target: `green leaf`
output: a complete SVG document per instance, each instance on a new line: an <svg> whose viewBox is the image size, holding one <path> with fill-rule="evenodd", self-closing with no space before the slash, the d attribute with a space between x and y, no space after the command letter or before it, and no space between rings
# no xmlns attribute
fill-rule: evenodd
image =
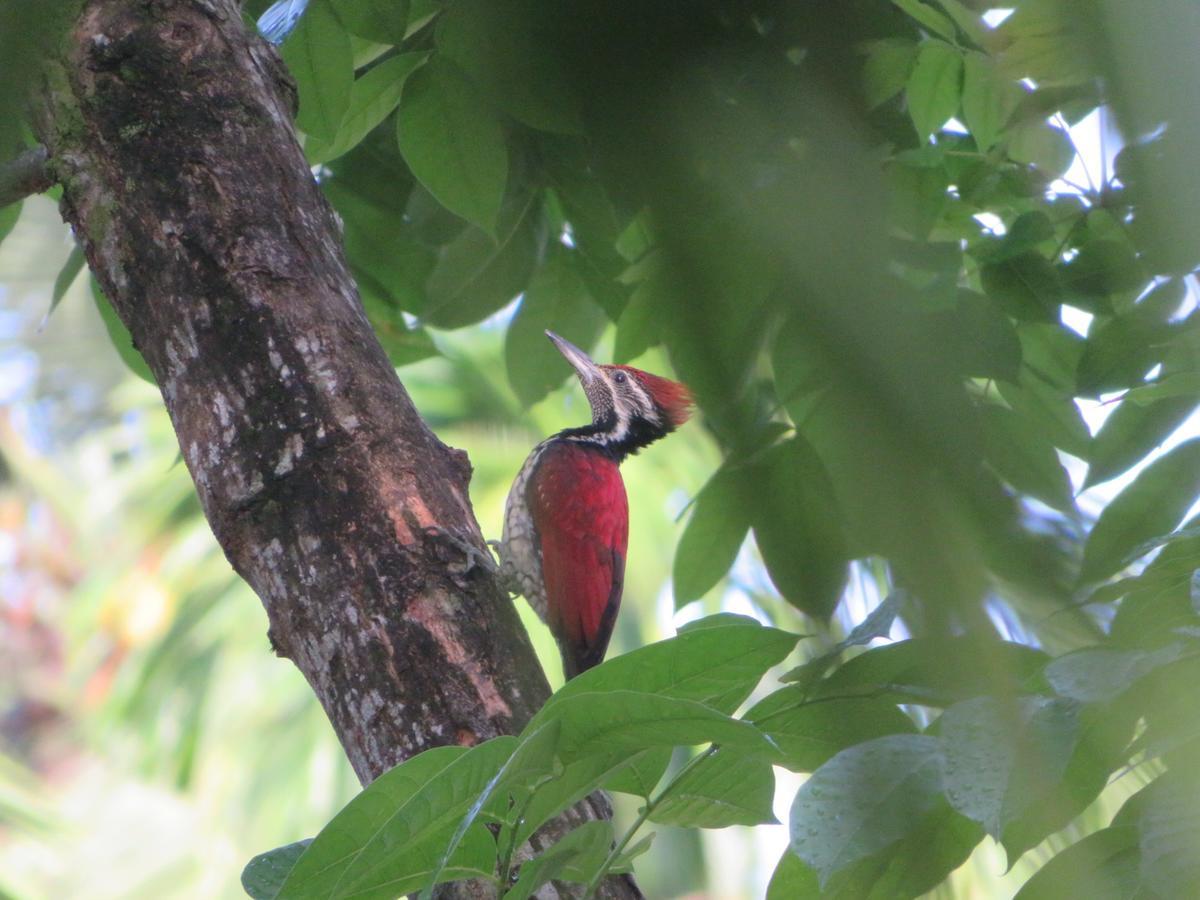
<svg viewBox="0 0 1200 900"><path fill-rule="evenodd" d="M135 347L130 333L103 292L95 278L91 279L92 296L114 347L128 368L136 375L151 384L157 384L154 376L139 350Z"/></svg>
<svg viewBox="0 0 1200 900"><path fill-rule="evenodd" d="M748 485L755 539L774 586L789 603L813 618L829 619L838 602L847 577L848 554L833 489L821 460L803 438L795 437L768 450L756 463Z"/></svg>
<svg viewBox="0 0 1200 900"><path fill-rule="evenodd" d="M1030 252L997 261L984 263L980 269L981 285L988 296L1011 316L1019 320L1042 322L1057 322L1059 317L1058 308L1064 296L1054 267L1040 254Z"/></svg>
<svg viewBox="0 0 1200 900"><path fill-rule="evenodd" d="M770 754L774 749L770 741L750 724L731 718L697 701L633 690L609 690L604 692L577 693L548 705L535 721L557 721L561 723L560 754L565 764L589 756L621 758L654 747L684 746L711 743Z"/></svg>
<svg viewBox="0 0 1200 900"><path fill-rule="evenodd" d="M1082 395L1095 397L1104 393L1140 384L1149 370L1161 359L1164 345L1172 330L1169 326L1147 322L1131 317L1121 317L1098 323L1091 328L1077 372L1077 392Z"/></svg>
<svg viewBox="0 0 1200 900"><path fill-rule="evenodd" d="M1087 458L1091 439L1087 426L1073 398L1071 389L1055 386L1041 378L1028 372L1021 372L1018 384L999 382L998 387L1001 396L1018 415L1045 436L1054 445L1079 458Z"/></svg>
<svg viewBox="0 0 1200 900"><path fill-rule="evenodd" d="M428 53L404 53L385 60L354 81L345 115L341 122L334 140L328 143L312 135L305 146L306 157L311 164L323 163L338 158L356 146L398 106L405 80L427 57Z"/></svg>
<svg viewBox="0 0 1200 900"><path fill-rule="evenodd" d="M734 825L772 824L777 821L772 811L775 783L772 767L766 759L749 757L743 752L718 747L715 752L688 769L665 789L666 796L653 810L649 820L660 824L691 828L722 828Z"/></svg>
<svg viewBox="0 0 1200 900"><path fill-rule="evenodd" d="M1195 897L1200 891L1200 812L1200 782L1194 770L1171 769L1148 787L1138 821L1142 879L1146 888L1158 897Z"/></svg>
<svg viewBox="0 0 1200 900"><path fill-rule="evenodd" d="M1152 382L1132 389L1127 393L1125 400L1140 406L1145 406L1165 398L1187 397L1194 402L1200 402L1200 372L1182 372L1159 378Z"/></svg>
<svg viewBox="0 0 1200 900"><path fill-rule="evenodd" d="M563 47L548 34L547 19L553 20L555 9L533 0L513 0L500 4L484 0L459 0L445 9L438 23L436 37L439 51L458 65L487 90L497 104L519 121L545 131L574 134L583 131L578 101L574 95L569 64L562 57Z"/></svg>
<svg viewBox="0 0 1200 900"><path fill-rule="evenodd" d="M1060 128L1052 126L1044 121L1032 121L1017 124L1008 130L1007 151L1010 160L1035 166L1044 174L1052 178L1062 176L1070 167L1075 157L1075 149L1068 134Z"/></svg>
<svg viewBox="0 0 1200 900"><path fill-rule="evenodd" d="M387 44L397 45L403 42L406 34L409 6L408 0L331 0L334 11L346 31L359 37Z"/></svg>
<svg viewBox="0 0 1200 900"><path fill-rule="evenodd" d="M1168 533L1178 525L1200 491L1200 439L1193 439L1182 444L1154 462L1103 509L1086 542L1079 579L1080 583L1095 582L1116 572L1132 561L1131 554L1144 542Z"/></svg>
<svg viewBox="0 0 1200 900"><path fill-rule="evenodd" d="M1139 877L1138 828L1124 825L1106 828L1091 834L1055 855L1029 879L1017 894L1015 900L1061 900L1065 897L1086 897L1090 900L1135 900L1141 886Z"/></svg>
<svg viewBox="0 0 1200 900"><path fill-rule="evenodd" d="M662 747L645 751L632 759L611 777L604 780L602 784L605 789L614 792L628 794L648 800L670 766L673 755L673 748Z"/></svg>
<svg viewBox="0 0 1200 900"><path fill-rule="evenodd" d="M1197 404L1197 398L1187 395L1161 399L1145 405L1125 400L1111 413L1093 439L1088 453L1089 469L1084 484L1085 489L1108 480L1124 472L1165 440L1191 413ZM1164 374L1172 374L1164 367Z"/></svg>
<svg viewBox="0 0 1200 900"><path fill-rule="evenodd" d="M895 96L905 87L917 59L918 44L910 39L890 38L871 43L866 50L868 54L863 71L863 93L869 108L874 108Z"/></svg>
<svg viewBox="0 0 1200 900"><path fill-rule="evenodd" d="M19 201L2 207L0 207L0 244L11 233L17 222L23 205L21 201Z"/></svg>
<svg viewBox="0 0 1200 900"><path fill-rule="evenodd" d="M765 698L749 710L744 716L777 744L782 754L779 763L794 772L813 772L840 751L851 746L891 734L916 732L911 719L892 704L868 698L826 698L816 701L809 700L804 689L798 686L783 689Z"/></svg>
<svg viewBox="0 0 1200 900"><path fill-rule="evenodd" d="M1007 78L991 58L979 52L969 52L965 55L962 106L965 122L981 151L986 151L998 142L1024 94L1016 83Z"/></svg>
<svg viewBox="0 0 1200 900"><path fill-rule="evenodd" d="M552 880L560 880L586 883L605 861L613 841L613 827L610 821L590 821L574 829L553 845L521 865L518 879L510 889L503 894L504 900L527 900L543 885Z"/></svg>
<svg viewBox="0 0 1200 900"><path fill-rule="evenodd" d="M1159 668L1177 661L1187 655L1183 644L1176 643L1154 650L1120 650L1108 648L1090 648L1060 656L1047 665L1045 674L1052 687L1062 696L1089 703L1104 702L1118 697L1147 675Z"/></svg>
<svg viewBox="0 0 1200 900"><path fill-rule="evenodd" d="M86 258L82 247L76 243L56 278L53 288L51 303L46 315L47 319L52 315L68 290L73 285L86 263Z"/></svg>
<svg viewBox="0 0 1200 900"><path fill-rule="evenodd" d="M524 289L533 271L538 253L538 244L532 223L523 219L497 242L477 228L469 228L442 249L434 268L426 282L428 306L422 315L422 323L441 328L457 328L476 323L502 308Z"/></svg>
<svg viewBox="0 0 1200 900"><path fill-rule="evenodd" d="M353 83L353 54L349 36L342 26L328 0L313 0L298 24L285 41L281 50L282 56L296 83L300 101L296 123L303 132L331 144L336 138L340 124L349 105Z"/></svg>
<svg viewBox="0 0 1200 900"><path fill-rule="evenodd" d="M435 57L409 77L405 83L397 123L400 151L416 178L449 210L491 234L495 232L508 178L508 155L503 126L490 105L484 100L475 84L454 65L440 57Z"/></svg>
<svg viewBox="0 0 1200 900"><path fill-rule="evenodd" d="M846 662L821 683L816 693L817 697L837 697L870 691L883 697L895 697L899 702L914 701L932 705L945 705L980 694L1022 690L1039 678L1048 658L1045 653L1019 643L988 640L965 636L946 639L917 638L872 649Z"/></svg>
<svg viewBox="0 0 1200 900"><path fill-rule="evenodd" d="M1091 238L1081 247L1075 257L1061 266L1062 282L1076 301L1085 306L1099 298L1103 299L1122 292L1138 290L1145 284L1148 276L1139 262L1133 244L1122 234L1117 238Z"/></svg>
<svg viewBox="0 0 1200 900"><path fill-rule="evenodd" d="M838 872L904 838L918 826L923 816L934 808L942 790L940 741L930 736L905 734L887 736L845 749L819 768L799 789L792 806L790 820L791 851L816 870L822 887Z"/></svg>
<svg viewBox="0 0 1200 900"><path fill-rule="evenodd" d="M586 285L573 264L569 251L559 249L552 253L532 280L508 329L505 341L505 361L509 381L522 405L531 406L574 376L574 372L544 334L548 328L587 351L599 337L605 325L605 313L593 300Z"/></svg>
<svg viewBox="0 0 1200 900"><path fill-rule="evenodd" d="M1040 802L1044 802L1067 769L1078 735L1078 706L1070 701L1038 697L1005 699L979 697L950 706L939 720L944 756L944 786L947 799L956 810L982 825L998 841L1007 826Z"/></svg>
<svg viewBox="0 0 1200 900"><path fill-rule="evenodd" d="M820 897L821 892L815 872L788 848L784 851L769 883L765 900L815 900Z"/></svg>
<svg viewBox="0 0 1200 900"><path fill-rule="evenodd" d="M306 839L277 848L258 855L251 859L244 868L241 877L241 883L247 895L256 900L273 900L278 894L285 880L306 848L312 843L312 839Z"/></svg>
<svg viewBox="0 0 1200 900"><path fill-rule="evenodd" d="M932 33L937 35L947 40L954 40L956 33L953 22L945 16L920 0L892 0L893 4L905 12Z"/></svg>
<svg viewBox="0 0 1200 900"><path fill-rule="evenodd" d="M642 692L697 701L722 712L731 713L745 700L767 671L790 653L798 640L797 635L759 625L752 620L722 620L719 625L685 631L673 638L658 642L610 659L572 679L555 693L527 728L531 728L551 714L558 703L580 693L627 690L631 686Z"/></svg>
<svg viewBox="0 0 1200 900"><path fill-rule="evenodd" d="M324 827L298 861L279 894L280 900L353 897L395 896L420 889L436 865L440 852L460 819L514 751L518 742L514 737L499 737L472 748L444 747L428 750L384 773L361 792ZM478 842L469 840L459 852L466 863L477 862ZM391 894L382 887L390 883L397 885ZM394 852L398 845L407 848L402 856ZM490 875L490 863L479 875ZM464 877L451 869L446 876Z"/></svg>
<svg viewBox="0 0 1200 900"><path fill-rule="evenodd" d="M1070 481L1052 444L1046 440L1037 425L1012 411L996 405L984 405L980 410L985 450L989 464L1007 481L1019 490L1030 494L1050 506L1068 512L1073 512L1075 507Z"/></svg>
<svg viewBox="0 0 1200 900"><path fill-rule="evenodd" d="M916 62L906 86L908 109L922 144L949 119L957 113L959 107L963 69L963 59L959 50L941 41L932 40L922 44Z"/></svg>
<svg viewBox="0 0 1200 900"><path fill-rule="evenodd" d="M677 607L702 597L724 577L736 559L751 525L751 511L745 497L746 470L726 464L714 474L696 497L690 517L677 545L673 567L673 587Z"/></svg>

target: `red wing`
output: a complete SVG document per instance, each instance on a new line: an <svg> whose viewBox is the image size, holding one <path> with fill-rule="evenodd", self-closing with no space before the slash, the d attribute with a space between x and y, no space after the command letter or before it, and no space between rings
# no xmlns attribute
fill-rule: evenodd
<svg viewBox="0 0 1200 900"><path fill-rule="evenodd" d="M540 544L547 605L547 621L563 648L567 678L602 661L609 640L622 594L628 534L628 508L625 490L616 462L602 453L578 444L564 443L545 450L527 497Z"/></svg>

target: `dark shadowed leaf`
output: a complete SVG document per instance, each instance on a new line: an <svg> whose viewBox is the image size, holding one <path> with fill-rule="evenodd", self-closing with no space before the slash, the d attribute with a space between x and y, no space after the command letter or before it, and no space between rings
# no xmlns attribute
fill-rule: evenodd
<svg viewBox="0 0 1200 900"><path fill-rule="evenodd" d="M405 81L397 124L400 150L416 178L448 209L492 235L495 231L508 178L508 155L503 127L492 107L482 96L478 87L458 67L436 56Z"/></svg>
<svg viewBox="0 0 1200 900"><path fill-rule="evenodd" d="M1053 266L1038 253L1027 252L1010 258L984 264L980 271L981 284L986 293L1010 315L1018 320L1056 322L1058 318L1058 306L1062 300L1062 289Z"/></svg>
<svg viewBox="0 0 1200 900"><path fill-rule="evenodd" d="M139 350L133 344L132 336L101 289L97 281L92 277L91 284L92 296L114 347L123 361L133 373L151 384L157 384L154 376Z"/></svg>
<svg viewBox="0 0 1200 900"><path fill-rule="evenodd" d="M538 251L538 244L532 223L523 219L497 240L478 229L469 228L442 249L425 285L429 303L422 316L422 322L440 328L457 328L480 321L505 306L524 289L533 271Z"/></svg>
<svg viewBox="0 0 1200 900"><path fill-rule="evenodd" d="M408 0L331 0L334 10L345 29L350 33L369 40L387 44L400 44L405 37L409 6Z"/></svg>
<svg viewBox="0 0 1200 900"><path fill-rule="evenodd" d="M301 130L329 144L335 140L341 122L349 104L353 82L353 57L350 38L335 14L329 0L312 0L304 15L282 46L281 53L298 89L300 102L296 122Z"/></svg>
<svg viewBox="0 0 1200 900"><path fill-rule="evenodd" d="M690 517L677 546L673 569L673 583L676 606L680 606L704 596L729 570L736 558L751 525L751 511L745 497L747 468L726 466L717 471L697 496Z"/></svg>
<svg viewBox="0 0 1200 900"><path fill-rule="evenodd" d="M1130 562L1133 554L1144 542L1172 531L1180 522L1200 491L1200 438L1180 445L1150 465L1112 501L1105 507L1087 539L1079 580L1083 583L1097 581L1118 571Z"/></svg>
<svg viewBox="0 0 1200 900"><path fill-rule="evenodd" d="M1087 458L1091 437L1078 407L1074 402L1071 389L1056 386L1037 375L1023 371L1017 384L1001 382L998 386L1000 394L1013 410L1057 447L1079 458Z"/></svg>
<svg viewBox="0 0 1200 900"><path fill-rule="evenodd" d="M938 739L923 735L892 735L847 748L823 765L800 788L793 803L790 818L791 850L816 870L823 886L838 872L904 838L918 827L923 816L933 809L941 793L941 754Z"/></svg>
<svg viewBox="0 0 1200 900"><path fill-rule="evenodd" d="M502 5L484 0L466 0L448 6L439 20L436 39L440 51L470 74L506 112L527 125L552 132L576 133L582 130L578 103L571 90L567 69L560 55L562 48L551 38L538 33L552 27L553 8L530 0L510 0Z"/></svg>
<svg viewBox="0 0 1200 900"><path fill-rule="evenodd" d="M827 619L836 607L846 580L848 557L837 504L829 478L821 461L806 441L798 436L769 449L756 464L747 486L755 539L774 585L789 603L814 618Z"/></svg>

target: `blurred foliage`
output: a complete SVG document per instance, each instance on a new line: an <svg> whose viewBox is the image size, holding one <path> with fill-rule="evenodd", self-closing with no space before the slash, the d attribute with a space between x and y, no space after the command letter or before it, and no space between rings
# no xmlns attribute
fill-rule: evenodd
<svg viewBox="0 0 1200 900"><path fill-rule="evenodd" d="M398 366L421 409L445 439L471 450L480 518L493 534L507 481L534 440L568 420L548 397L570 374L536 338L548 326L584 347L656 370L668 363L694 390L712 446L676 439L626 467L635 508L659 517L634 520L628 595L656 598L673 556L673 600L715 610L732 595L784 628L816 632L783 689L761 696L742 718L774 738L786 760L739 753L739 769L760 788L780 766L811 775L791 805L791 840L767 896L913 896L937 886L990 834L1025 883L1021 895L1192 896L1200 879L1198 716L1188 702L1200 624L1192 577L1200 563L1198 451L1179 431L1200 404L1200 335L1194 295L1200 189L1192 161L1200 133L1197 6L1184 0L1021 0L1007 17L974 0L708 0L689 3L288 0L273 7L282 54L298 84L305 153L344 225L347 254L370 318ZM205 656L203 621L230 606L217 586L196 582L193 617L174 617L190 683L206 683L221 654ZM145 524L147 539L172 540L191 498L184 480L173 506ZM183 711L170 724L176 779L198 764ZM864 640L837 642L840 631L886 595L898 598ZM690 825L729 824L701 801L666 817ZM614 791L658 781L659 763L618 778ZM689 786L719 754L669 777L663 790ZM661 513L695 498L679 540ZM623 616L618 646L650 639ZM461 339L436 332L481 324L486 337ZM1098 145L1081 156L1073 142L1090 127ZM171 691L167 672L143 690ZM911 639L872 648L884 633ZM206 709L199 691L180 710ZM250 22L268 5L247 3Z"/></svg>

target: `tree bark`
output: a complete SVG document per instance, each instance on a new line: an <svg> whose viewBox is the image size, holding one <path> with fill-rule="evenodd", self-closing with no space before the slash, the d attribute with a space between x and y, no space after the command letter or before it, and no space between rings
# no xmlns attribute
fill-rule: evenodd
<svg viewBox="0 0 1200 900"><path fill-rule="evenodd" d="M415 753L442 743L470 744L519 729L548 697L548 686L512 603L485 569L471 566L446 533L486 551L467 496L470 467L465 454L441 444L420 418L368 323L343 257L338 222L311 175L291 126L294 91L274 49L245 29L236 0L87 0L52 72L38 133L50 152L50 170L63 188L62 211L86 249L89 264L157 379L208 520L233 567L260 596L268 614L272 645L300 668L322 705L363 784ZM605 896L639 896L631 881L610 878ZM575 817L607 814L598 799Z"/></svg>

